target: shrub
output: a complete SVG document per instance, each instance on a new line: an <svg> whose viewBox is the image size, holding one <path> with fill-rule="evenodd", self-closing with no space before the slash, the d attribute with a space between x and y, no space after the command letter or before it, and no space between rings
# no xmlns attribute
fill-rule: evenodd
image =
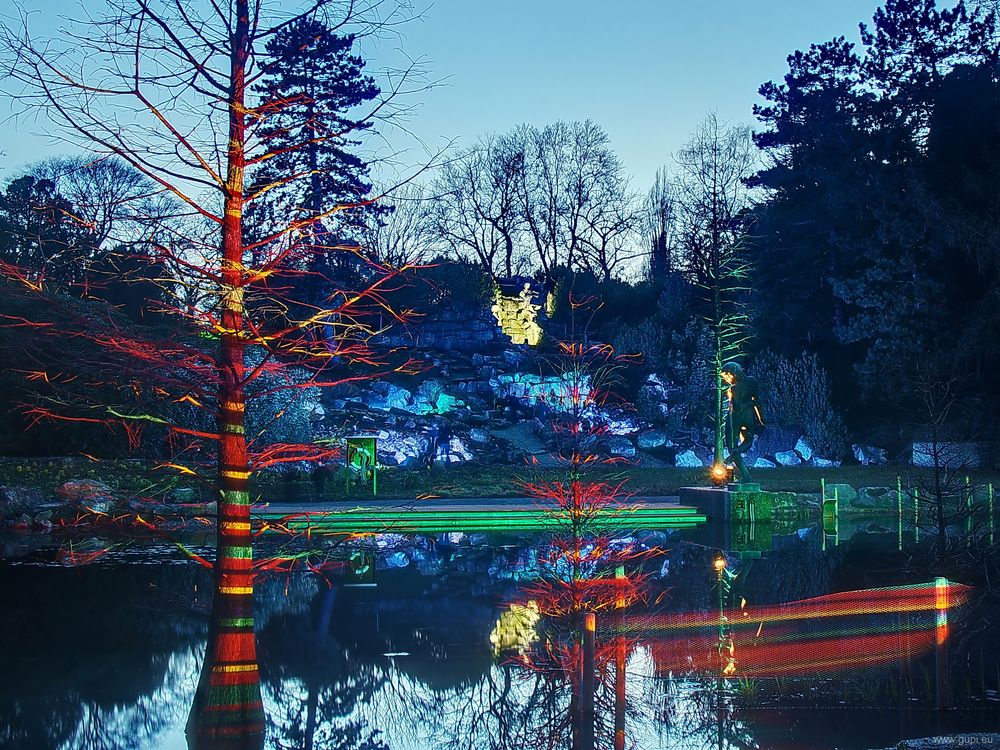
<svg viewBox="0 0 1000 750"><path fill-rule="evenodd" d="M765 350L756 357L750 373L758 380L765 422L800 428L817 453L830 457L839 457L847 453L848 437L842 418L831 403L830 388L827 372L819 363L816 355L803 352L799 358L793 360Z"/></svg>

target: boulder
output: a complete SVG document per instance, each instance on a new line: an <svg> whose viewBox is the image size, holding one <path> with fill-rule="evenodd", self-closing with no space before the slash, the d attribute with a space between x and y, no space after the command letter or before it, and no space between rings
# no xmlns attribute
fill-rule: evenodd
<svg viewBox="0 0 1000 750"><path fill-rule="evenodd" d="M699 468L705 466L701 458L692 450L688 449L678 454L675 459L675 467L692 468Z"/></svg>
<svg viewBox="0 0 1000 750"><path fill-rule="evenodd" d="M812 458L814 453L813 448L805 436L799 438L794 447L795 452L799 455L804 462L809 462Z"/></svg>
<svg viewBox="0 0 1000 750"><path fill-rule="evenodd" d="M376 562L376 570L381 570L397 568L405 568L411 563L405 552L401 551L397 551L384 556L380 556Z"/></svg>
<svg viewBox="0 0 1000 750"><path fill-rule="evenodd" d="M848 484L840 483L828 483L826 486L826 499L832 499L836 495L841 506L848 504L852 504L859 494L855 489Z"/></svg>
<svg viewBox="0 0 1000 750"><path fill-rule="evenodd" d="M364 393L361 398L363 404L370 408L385 411L395 409L408 413L411 407L412 393L408 390L395 385L386 381L374 381L370 390Z"/></svg>
<svg viewBox="0 0 1000 750"><path fill-rule="evenodd" d="M780 452L793 450L801 433L800 429L774 424L769 424L755 440L753 447L754 455L774 455Z"/></svg>
<svg viewBox="0 0 1000 750"><path fill-rule="evenodd" d="M657 429L650 429L639 433L636 439L636 444L638 448L645 450L656 449L665 446L667 442L667 435L665 431Z"/></svg>
<svg viewBox="0 0 1000 750"><path fill-rule="evenodd" d="M752 468L760 469L769 468L776 468L776 464L773 462L763 457L759 457L752 463Z"/></svg>
<svg viewBox="0 0 1000 750"><path fill-rule="evenodd" d="M608 434L619 436L634 436L643 429L643 423L634 417L619 410L603 410L596 415L596 421L603 424Z"/></svg>
<svg viewBox="0 0 1000 750"><path fill-rule="evenodd" d="M41 491L35 488L14 486L0 486L0 518L11 518L25 514L32 514L44 501L44 496Z"/></svg>
<svg viewBox="0 0 1000 750"><path fill-rule="evenodd" d="M455 462L472 460L473 454L467 448L463 442L459 437L453 437L449 439L448 448L448 452L450 455L450 461Z"/></svg>
<svg viewBox="0 0 1000 750"><path fill-rule="evenodd" d="M855 458L861 465L867 466L870 465L884 465L888 463L886 450L872 446L868 446L856 444L851 447Z"/></svg>
<svg viewBox="0 0 1000 750"><path fill-rule="evenodd" d="M788 451L780 451L775 454L775 459L777 463L783 466L795 466L801 464L802 460L799 455L793 449Z"/></svg>
<svg viewBox="0 0 1000 750"><path fill-rule="evenodd" d="M838 467L841 465L841 461L837 460L829 459L817 456L813 458L812 463L815 467L826 468Z"/></svg>
<svg viewBox="0 0 1000 750"><path fill-rule="evenodd" d="M623 436L612 436L605 441L605 447L609 455L617 457L634 458L636 454L636 448L629 439Z"/></svg>
<svg viewBox="0 0 1000 750"><path fill-rule="evenodd" d="M472 442L480 444L485 444L489 442L490 438L489 432L487 430L480 427L473 427L470 431L469 438Z"/></svg>
<svg viewBox="0 0 1000 750"><path fill-rule="evenodd" d="M67 502L92 506L99 503L114 502L117 493L109 486L99 481L86 479L71 479L57 488L56 493L59 498Z"/></svg>
<svg viewBox="0 0 1000 750"><path fill-rule="evenodd" d="M524 352L514 349L505 349L502 354L503 362L512 367L517 367L523 362L526 356Z"/></svg>
<svg viewBox="0 0 1000 750"><path fill-rule="evenodd" d="M936 442L912 442L912 454L911 461L914 466L933 467L936 463L944 468L953 469L963 469L978 468L988 463L985 458L995 453L996 448L995 444L970 442Z"/></svg>

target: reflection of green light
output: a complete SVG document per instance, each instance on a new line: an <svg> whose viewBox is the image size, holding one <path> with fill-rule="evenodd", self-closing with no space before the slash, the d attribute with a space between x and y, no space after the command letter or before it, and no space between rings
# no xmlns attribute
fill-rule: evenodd
<svg viewBox="0 0 1000 750"><path fill-rule="evenodd" d="M393 531L398 532L412 531L429 532L464 531L556 531L567 527L569 518L539 509L511 509L499 511L396 510L358 509L350 511L321 513L284 520L284 525L293 530L329 531L336 533ZM666 509L636 509L626 513L610 512L596 516L587 523L594 530L653 528L692 528L705 522L705 517L690 508L679 507ZM280 511L270 510L259 516L267 520L278 520L284 518Z"/></svg>

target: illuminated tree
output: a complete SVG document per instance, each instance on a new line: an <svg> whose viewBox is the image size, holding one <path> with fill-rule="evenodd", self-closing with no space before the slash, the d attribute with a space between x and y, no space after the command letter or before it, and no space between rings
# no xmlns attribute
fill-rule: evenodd
<svg viewBox="0 0 1000 750"><path fill-rule="evenodd" d="M721 377L722 366L739 355L749 336L749 317L746 305L750 265L746 258L743 244L747 234L747 211L750 207L750 196L746 181L751 176L754 165L753 148L748 129L725 129L714 115L709 115L677 157L678 173L676 185L677 228L681 265L701 291L700 314L709 327L712 345L709 367L714 383L714 465L721 465L724 454L723 383Z"/></svg>
<svg viewBox="0 0 1000 750"><path fill-rule="evenodd" d="M53 407L35 409L35 417L125 426L133 432L147 424L167 430L193 460L168 464L185 472L195 472L198 458L213 465L218 501L216 581L217 608L227 614L228 641L253 644L253 581L249 481L253 471L284 462L331 456L331 449L315 445L261 445L255 434L247 435L245 415L249 394L258 398L365 377L352 364L379 364L367 343L378 315L391 314L385 295L398 271L362 260L358 287L310 303L287 298L304 274L316 274L311 258L337 248L312 241L316 227L346 207L340 195L308 212L290 215L266 234L248 242L244 217L249 207L315 177L311 168L276 172L266 184L248 184L247 171L335 137L328 131L295 130L287 118L309 117L300 94L287 99L280 89L255 97L281 52L276 42L311 18L371 35L401 19L401 7L376 0L361 3L312 0L291 8L286 4L228 0L195 7L185 0L112 0L99 20L68 24L53 40L35 40L25 18L19 27L3 26L0 39L12 81L20 85L18 107L47 115L67 141L99 155L116 156L187 208L189 215L212 229L188 249L162 239L154 242L154 254L184 272L179 282L202 292L199 305L171 308L176 323L154 331L124 325L109 315L70 314L58 331L46 320L7 320L8 324L87 339L99 349L100 366L90 377L135 394L131 409L109 408L97 399L72 411ZM192 742L210 744L225 736L225 727L201 724ZM206 413L214 423L177 420L175 406ZM27 283L43 295L49 290L9 266L5 275L13 283ZM205 683L211 685L211 674L225 654L210 653L205 666ZM283 132L309 133L303 140L273 138L275 125ZM274 385L254 391L253 384L269 374ZM48 383L59 379L60 372L43 372ZM225 696L208 691L205 700ZM383 96L372 107L389 104Z"/></svg>

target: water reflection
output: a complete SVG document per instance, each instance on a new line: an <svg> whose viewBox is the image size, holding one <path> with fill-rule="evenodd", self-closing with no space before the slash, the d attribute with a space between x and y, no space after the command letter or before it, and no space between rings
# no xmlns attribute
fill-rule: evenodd
<svg viewBox="0 0 1000 750"><path fill-rule="evenodd" d="M640 560L645 598L621 604L615 566L602 561L603 584L583 577L574 593L553 554L552 540L535 537L515 546L511 540L399 538L378 553L376 587L352 587L303 573L255 582L256 660L246 633L233 640L224 624L247 614L209 606L215 586L211 574L187 565L117 565L114 550L87 567L0 566L0 637L9 647L0 688L0 748L165 748L204 747L197 726L226 727L211 739L214 747L331 748L371 750L579 748L594 748L819 747L834 729L844 736L843 748L890 746L904 737L934 732L933 713L863 713L857 706L933 705L937 596L933 586L898 586L829 593L831 586L845 587L844 569L802 548L772 551L769 558L729 562L739 570L727 608L737 670L733 679L719 680L717 596L711 549L673 542L666 557ZM958 702L995 690L996 654L964 651L952 659ZM963 729L996 728L996 711L971 716L950 712L941 716ZM208 688L214 674L237 674L244 680L234 692L222 685L213 704ZM586 614L595 614L592 673L587 667ZM952 620L951 643L964 644L976 631ZM950 613L955 614L967 590L949 586ZM266 735L252 701L255 680L265 712ZM633 553L638 534L609 546ZM836 713L842 703L852 704L851 713ZM594 722L589 723L588 696L592 696Z"/></svg>
<svg viewBox="0 0 1000 750"><path fill-rule="evenodd" d="M253 577L248 565L235 564L222 558L214 576L214 593L205 655L187 726L188 743L191 750L258 750L264 746L264 710L262 702L254 623L254 594Z"/></svg>

